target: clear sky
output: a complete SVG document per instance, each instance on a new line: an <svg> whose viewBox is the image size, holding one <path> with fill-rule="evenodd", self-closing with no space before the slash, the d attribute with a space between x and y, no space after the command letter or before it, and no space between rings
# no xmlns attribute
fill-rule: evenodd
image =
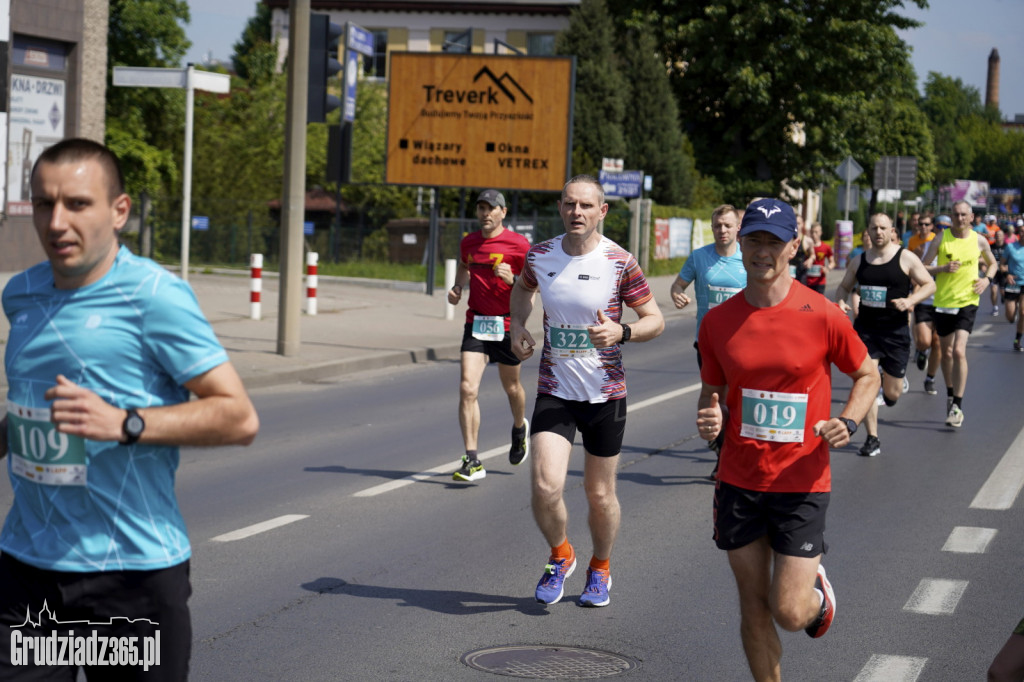
<svg viewBox="0 0 1024 682"><path fill-rule="evenodd" d="M930 0L928 10L921 10L911 3L899 13L925 23L921 28L904 32L900 35L913 49L912 60L918 75L920 88L930 71L959 78L967 85L975 87L984 99L989 55L994 47L999 51L1001 65L1000 106L1004 118L1011 119L1017 114L1024 114L1024 0ZM187 34L193 45L185 60L201 64L208 56L227 61L249 18L255 15L257 0L189 0L192 18Z"/></svg>

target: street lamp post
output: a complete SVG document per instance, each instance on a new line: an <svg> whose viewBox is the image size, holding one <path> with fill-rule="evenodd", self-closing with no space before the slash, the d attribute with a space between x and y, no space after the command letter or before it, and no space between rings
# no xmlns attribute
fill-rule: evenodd
<svg viewBox="0 0 1024 682"><path fill-rule="evenodd" d="M193 65L189 64L186 68L134 67L114 66L113 82L114 86L133 87L157 87L186 89L186 99L181 232L181 276L184 281L188 279L191 220L191 198L194 98L194 90L198 89L217 93L228 93L230 89L230 75L200 71L195 71Z"/></svg>

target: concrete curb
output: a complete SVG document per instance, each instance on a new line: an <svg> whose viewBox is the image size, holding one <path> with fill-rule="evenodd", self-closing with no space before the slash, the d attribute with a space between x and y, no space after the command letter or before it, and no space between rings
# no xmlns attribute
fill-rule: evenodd
<svg viewBox="0 0 1024 682"><path fill-rule="evenodd" d="M446 360L456 360L460 358L461 344L453 345L393 351L285 369L278 371L267 371L250 374L242 374L243 383L249 390L283 385L293 383L315 383L322 380L367 371Z"/></svg>

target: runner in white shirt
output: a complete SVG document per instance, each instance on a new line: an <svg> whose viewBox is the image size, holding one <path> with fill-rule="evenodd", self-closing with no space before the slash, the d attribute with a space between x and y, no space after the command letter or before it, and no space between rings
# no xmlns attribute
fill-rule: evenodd
<svg viewBox="0 0 1024 682"><path fill-rule="evenodd" d="M531 423L531 478L533 515L552 552L536 591L537 600L551 605L563 597L565 580L575 569L577 556L567 537L567 512L563 494L570 454L577 429L581 432L585 452L584 479L593 549L581 606L604 606L609 603L610 557L620 522L620 509L615 490L616 473L626 418L626 385L618 343L649 340L659 335L664 327L663 317L634 257L597 231L608 209L600 183L591 176L575 176L565 186L558 206L567 233L533 247L512 293L510 331L513 350L523 361L532 355L536 342L526 328L536 292L540 290L544 306L544 340L539 372L538 395ZM640 320L630 325L620 323L623 302L637 312Z"/></svg>

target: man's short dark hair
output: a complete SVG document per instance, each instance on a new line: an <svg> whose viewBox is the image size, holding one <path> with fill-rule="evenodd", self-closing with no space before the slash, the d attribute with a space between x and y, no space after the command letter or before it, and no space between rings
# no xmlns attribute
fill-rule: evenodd
<svg viewBox="0 0 1024 682"><path fill-rule="evenodd" d="M107 179L109 199L113 200L125 192L124 178L118 157L106 146L85 138L67 138L47 148L38 158L33 166L32 173L32 179L39 165L43 163L61 164L66 163L74 163L90 159L95 159L103 169Z"/></svg>
<svg viewBox="0 0 1024 682"><path fill-rule="evenodd" d="M565 184L562 191L562 199L564 199L566 188L571 184L589 184L595 186L598 192L598 203L601 204L605 203L605 196L603 187L599 180L591 175L587 174L582 174L571 177Z"/></svg>

